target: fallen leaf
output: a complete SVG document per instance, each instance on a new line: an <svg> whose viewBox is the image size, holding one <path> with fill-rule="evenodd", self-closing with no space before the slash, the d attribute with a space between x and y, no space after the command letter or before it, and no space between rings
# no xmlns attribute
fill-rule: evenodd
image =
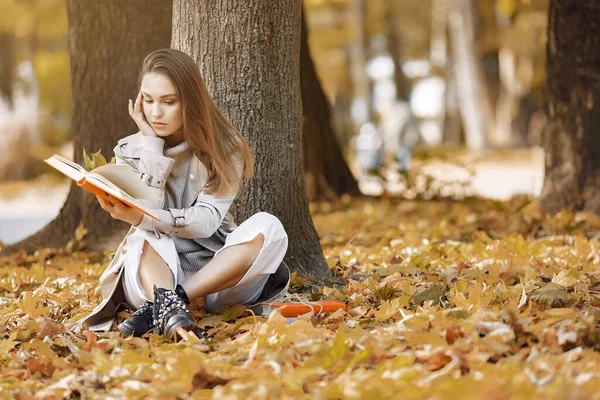
<svg viewBox="0 0 600 400"><path fill-rule="evenodd" d="M569 300L569 295L567 291L561 286L555 283L550 282L546 284L530 293L529 296L534 301L547 304L551 306L558 306L566 304Z"/></svg>

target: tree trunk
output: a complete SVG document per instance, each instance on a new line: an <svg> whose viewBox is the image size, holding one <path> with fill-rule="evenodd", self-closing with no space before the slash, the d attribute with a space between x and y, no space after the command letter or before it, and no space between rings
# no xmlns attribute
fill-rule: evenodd
<svg viewBox="0 0 600 400"><path fill-rule="evenodd" d="M448 29L448 0L432 0L431 5L431 28L430 51L430 61L435 72L440 73L445 71L447 64L448 51L447 47Z"/></svg>
<svg viewBox="0 0 600 400"><path fill-rule="evenodd" d="M355 33L352 65L353 85L355 90L354 97L361 101L361 115L357 115L356 122L356 132L365 122L376 122L377 118L373 100L373 83L366 70L367 64L370 57L370 49L369 38L367 30L367 21L368 17L367 4L367 0L353 0L351 5L350 16L353 25L355 25Z"/></svg>
<svg viewBox="0 0 600 400"><path fill-rule="evenodd" d="M203 73L209 91L218 105L249 141L255 160L255 176L242 190L231 210L238 223L259 211L269 212L280 218L289 236L289 247L286 259L292 269L316 278L328 276L329 271L321 251L319 241L309 211L306 196L301 154L302 148L301 125L300 66L301 0L277 1L258 0L254 2L214 0L174 0L172 46L191 55Z"/></svg>
<svg viewBox="0 0 600 400"><path fill-rule="evenodd" d="M408 101L410 96L410 91L406 79L402 70L401 41L401 35L400 30L398 27L398 17L397 15L399 6L396 1L388 0L387 1L385 16L387 47L394 66L394 82L396 90L396 100Z"/></svg>
<svg viewBox="0 0 600 400"><path fill-rule="evenodd" d="M308 34L303 12L300 58L300 74L303 114L302 136L304 170L307 196L309 201L318 200L335 200L345 193L355 196L360 194L357 183L346 163L339 146L330 121L330 105L320 84L310 53L308 43Z"/></svg>
<svg viewBox="0 0 600 400"><path fill-rule="evenodd" d="M544 185L541 197L541 208L553 213L562 209L587 210L600 213L600 136L597 131L600 121L600 57L597 51L600 45L600 25L596 22L600 17L600 3L592 0L551 0L549 14L547 53L547 91L549 122L544 133L543 144L546 156L545 166L546 170Z"/></svg>
<svg viewBox="0 0 600 400"><path fill-rule="evenodd" d="M16 60L15 59L14 43L16 39L13 33L6 32L0 32L0 101L3 97L7 102L11 109L13 105L13 96L12 83L14 76L14 72Z"/></svg>
<svg viewBox="0 0 600 400"><path fill-rule="evenodd" d="M465 137L468 148L475 150L480 150L486 147L487 125L486 116L487 110L491 111L484 88L483 78L475 52L474 45L474 31L473 8L472 0L451 0L449 6L449 29L452 46L453 68L455 72L459 109L465 130Z"/></svg>
<svg viewBox="0 0 600 400"><path fill-rule="evenodd" d="M76 162L82 163L82 147L89 153L100 150L109 159L112 155L112 150L118 139L138 130L128 114L127 99L134 99L138 90L137 75L144 57L153 50L170 46L172 2L161 0L107 0L100 2L90 2L83 0L67 0L67 7L69 22L69 44L70 48L73 103L72 127ZM123 223L113 219L101 209L95 197L73 185L67 199L58 216L39 232L21 242L7 248L7 252L22 248L29 251L41 247L58 247L68 242L81 220L88 230L87 243L89 249L102 249L114 245L128 227Z"/></svg>

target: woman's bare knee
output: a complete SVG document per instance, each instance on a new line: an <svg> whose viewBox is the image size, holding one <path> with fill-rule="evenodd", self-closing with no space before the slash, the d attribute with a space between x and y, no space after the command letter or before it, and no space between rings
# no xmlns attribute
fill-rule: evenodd
<svg viewBox="0 0 600 400"><path fill-rule="evenodd" d="M170 289L174 289L174 280L173 275L168 265L153 247L145 240L143 247L143 251L140 259L140 263L138 273L138 277L147 297L153 301L153 286L155 286Z"/></svg>

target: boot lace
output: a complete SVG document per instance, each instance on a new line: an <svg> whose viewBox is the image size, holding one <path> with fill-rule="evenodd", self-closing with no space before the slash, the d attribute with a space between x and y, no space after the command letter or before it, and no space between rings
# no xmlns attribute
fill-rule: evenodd
<svg viewBox="0 0 600 400"><path fill-rule="evenodd" d="M160 288L155 292L155 302L156 306L153 311L153 322L158 331L157 333L160 334L164 333L164 326L171 316L184 312L192 319L191 315L187 309L185 301L174 291Z"/></svg>

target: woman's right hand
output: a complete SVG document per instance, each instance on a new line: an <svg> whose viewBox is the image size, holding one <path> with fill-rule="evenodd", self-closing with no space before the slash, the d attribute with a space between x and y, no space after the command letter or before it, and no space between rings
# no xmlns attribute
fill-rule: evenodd
<svg viewBox="0 0 600 400"><path fill-rule="evenodd" d="M151 137L158 137L158 136L152 127L148 122L145 116L143 108L142 99L142 94L140 90L134 104L130 98L128 105L129 114L135 122L143 135Z"/></svg>

